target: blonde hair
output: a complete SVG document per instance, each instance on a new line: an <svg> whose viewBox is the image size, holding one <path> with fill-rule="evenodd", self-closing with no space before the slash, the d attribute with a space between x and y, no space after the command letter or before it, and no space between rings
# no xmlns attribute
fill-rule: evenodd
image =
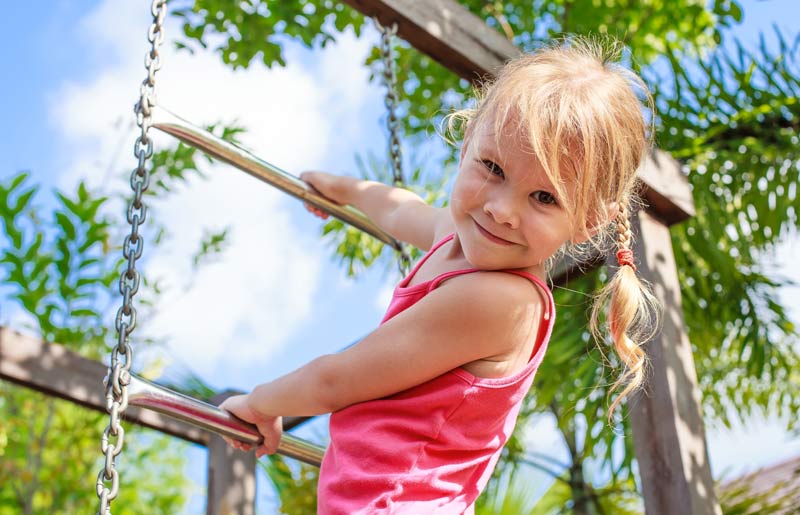
<svg viewBox="0 0 800 515"><path fill-rule="evenodd" d="M618 236L613 241L618 251L630 251L631 233L628 212L635 199L636 171L651 147L652 115L649 122L644 118L653 112L653 100L641 78L618 63L624 46L611 39L571 37L510 61L500 71L494 81L482 84L476 94L477 102L474 108L454 112L445 117L446 133L451 135L461 128L465 131L465 145L476 128L492 123L496 138L509 131L520 135L546 173L577 234L590 234L601 229L589 242L589 247L606 252L613 232ZM637 275L632 262L621 266L596 298L592 312L591 328L597 339L602 339L598 321L605 305L609 305L607 321L616 352L624 367L608 395L625 385L609 408L609 421L624 397L642 385L645 377L646 356L641 346L652 334L658 318L657 302ZM575 255L586 249L572 245L563 251ZM574 192L567 196L565 185L568 180L577 184Z"/></svg>

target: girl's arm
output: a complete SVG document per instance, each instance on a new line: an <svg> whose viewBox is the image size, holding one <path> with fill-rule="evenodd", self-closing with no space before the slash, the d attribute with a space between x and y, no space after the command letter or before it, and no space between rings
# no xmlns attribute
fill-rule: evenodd
<svg viewBox="0 0 800 515"><path fill-rule="evenodd" d="M342 205L351 205L364 213L383 230L397 239L411 244L423 250L428 250L433 244L440 224L446 222L447 211L427 205L418 195L404 189L390 186L377 182L357 179L352 177L333 175L321 172L304 172L299 177L315 188L324 196Z"/></svg>
<svg viewBox="0 0 800 515"><path fill-rule="evenodd" d="M267 418L282 415L310 416L336 411L358 402L384 397L423 383L451 370L476 360L501 356L507 361L509 355L520 356L523 364L530 355L543 313L544 303L529 281L508 274L488 272L465 275L448 281L410 308L388 321L355 345L337 354L322 356L288 375L258 386L246 398L246 405L259 415Z"/></svg>

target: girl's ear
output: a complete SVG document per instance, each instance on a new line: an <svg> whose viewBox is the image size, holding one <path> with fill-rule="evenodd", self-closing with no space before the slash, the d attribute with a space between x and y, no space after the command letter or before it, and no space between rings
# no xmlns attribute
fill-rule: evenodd
<svg viewBox="0 0 800 515"><path fill-rule="evenodd" d="M572 238L571 243L576 244L584 243L596 235L607 225L612 221L616 219L619 213L619 202L611 202L606 205L605 212L594 215L589 221L589 226L587 231L577 234Z"/></svg>

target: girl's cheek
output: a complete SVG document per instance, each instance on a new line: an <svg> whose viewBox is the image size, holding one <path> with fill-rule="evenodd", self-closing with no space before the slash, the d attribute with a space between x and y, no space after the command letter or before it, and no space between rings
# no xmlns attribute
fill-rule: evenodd
<svg viewBox="0 0 800 515"><path fill-rule="evenodd" d="M458 192L460 197L463 199L476 196L480 190L485 184L482 182L469 177L463 177L460 183L456 189Z"/></svg>

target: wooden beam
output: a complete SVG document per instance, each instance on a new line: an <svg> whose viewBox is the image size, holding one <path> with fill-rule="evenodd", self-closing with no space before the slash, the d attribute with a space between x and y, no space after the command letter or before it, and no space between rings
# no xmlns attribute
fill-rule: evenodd
<svg viewBox="0 0 800 515"><path fill-rule="evenodd" d="M636 242L635 252L639 274L653 285L654 293L663 305L661 332L644 347L650 362L645 390L629 401L631 427L647 515L721 515L720 507L715 496L706 443L699 387L690 343L686 332L681 303L681 285L679 281L668 227L648 213L640 211L632 221ZM609 266L617 266L610 259Z"/></svg>
<svg viewBox="0 0 800 515"><path fill-rule="evenodd" d="M29 388L76 403L85 407L106 413L106 402L102 380L107 372L107 366L99 362L82 357L60 345L45 343L7 328L0 327L0 378L8 380ZM124 420L160 431L197 444L208 445L210 434L197 428L150 411L129 407L124 412Z"/></svg>
<svg viewBox="0 0 800 515"><path fill-rule="evenodd" d="M397 23L398 36L458 75L473 82L492 75L507 61L521 52L507 39L454 0L342 0L366 16L377 18L385 27Z"/></svg>
<svg viewBox="0 0 800 515"><path fill-rule="evenodd" d="M644 183L645 187L641 195L646 200L648 212L668 226L687 220L695 215L695 209L690 185L687 178L682 171L679 163L666 152L655 149L637 172L639 179Z"/></svg>

